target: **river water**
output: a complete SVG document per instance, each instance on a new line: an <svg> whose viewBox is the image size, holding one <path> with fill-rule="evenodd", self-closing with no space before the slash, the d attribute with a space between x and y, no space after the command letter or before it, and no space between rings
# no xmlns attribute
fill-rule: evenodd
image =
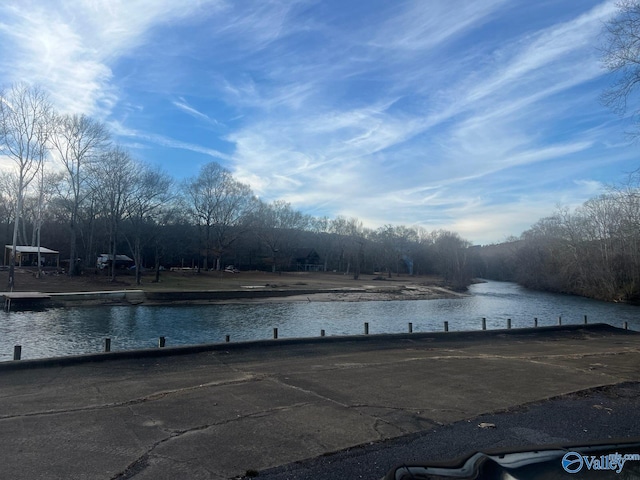
<svg viewBox="0 0 640 480"><path fill-rule="evenodd" d="M364 333L364 323L368 321L370 334L407 332L410 321L414 332L442 331L444 321L448 322L449 330L480 330L482 318L486 318L488 329L505 328L509 318L513 328L533 326L533 319L538 317L538 325L557 325L560 316L563 324L582 324L586 314L590 323L602 322L621 327L626 320L630 329L640 330L640 307L602 302L579 297L529 291L513 283L490 281L472 286L468 297L452 299L356 302L323 302L188 306L111 306L49 309L44 311L0 313L0 362L13 359L13 345L22 345L22 359L48 357L99 352L104 349L104 338L110 338L112 351L158 346L158 337L164 336L168 346L224 342L227 334L232 341L240 341L273 338L273 328L278 328L279 338L315 337L324 329L327 335L355 335Z"/></svg>

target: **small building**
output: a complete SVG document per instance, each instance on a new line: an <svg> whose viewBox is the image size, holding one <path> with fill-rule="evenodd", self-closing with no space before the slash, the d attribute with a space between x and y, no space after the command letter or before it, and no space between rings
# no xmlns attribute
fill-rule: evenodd
<svg viewBox="0 0 640 480"><path fill-rule="evenodd" d="M296 266L297 271L320 271L324 270L324 266L320 262L320 258L317 252L313 249L296 249L293 256Z"/></svg>
<svg viewBox="0 0 640 480"><path fill-rule="evenodd" d="M60 262L59 253L60 252L43 247L31 246L16 246L15 260L16 266L37 266L38 262L38 252L44 265L48 265L60 267ZM5 245L4 265L9 265L13 245Z"/></svg>

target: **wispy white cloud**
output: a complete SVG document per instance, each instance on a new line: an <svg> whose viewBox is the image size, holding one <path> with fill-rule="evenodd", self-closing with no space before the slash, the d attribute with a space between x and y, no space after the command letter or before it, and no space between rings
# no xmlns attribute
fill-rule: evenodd
<svg viewBox="0 0 640 480"><path fill-rule="evenodd" d="M455 0L434 0L426 4L421 1L399 3L401 12L390 17L376 32L375 36L370 43L379 48L398 50L419 51L432 48L452 38L462 34L480 24L506 2L506 0L484 0L472 2Z"/></svg>
<svg viewBox="0 0 640 480"><path fill-rule="evenodd" d="M201 145L182 141L158 134L145 132L126 127L117 121L108 122L111 131L117 136L128 139L133 139L134 143L129 141L128 146L135 146L140 145L139 141L145 141L149 143L169 148L185 150L207 155L216 160L230 161L233 158L229 155L212 148L208 148Z"/></svg>
<svg viewBox="0 0 640 480"><path fill-rule="evenodd" d="M0 7L0 38L2 57L0 64L0 73L7 82L22 81L39 84L49 91L58 108L63 111L86 113L103 116L109 113L118 100L120 93L114 80L113 63L124 55L131 52L144 43L147 36L153 28L160 24L179 21L191 16L202 8L205 3L214 5L218 2L192 2L185 4L163 0L143 0L132 2L122 0L104 1L81 0L71 3L58 0L40 2L28 1L4 2Z"/></svg>
<svg viewBox="0 0 640 480"><path fill-rule="evenodd" d="M326 41L335 48L315 52L313 63L289 51L285 57L265 55L255 64L274 84L267 86L248 76L242 82L227 83L229 104L252 108L251 115L225 139L235 144L234 163L236 175L252 184L265 199L283 198L306 210L318 205L337 214L359 217L374 226L391 222L455 228L481 243L521 232L538 217L547 214L557 202L580 203L593 193L593 184L571 182L581 167L602 168L614 159L593 149L610 138L611 129L581 128L573 133L570 128L579 110L582 121L602 122L597 101L598 90L591 83L602 75L595 46L603 22L613 11L612 2L604 2L557 23L547 19L542 30L526 30L508 39L484 37L483 43L451 50L506 11L517 16L517 5L495 2L459 3L456 8L435 2L405 2L384 11L372 35L367 36L367 27L360 25ZM317 36L332 30L314 24Z"/></svg>
<svg viewBox="0 0 640 480"><path fill-rule="evenodd" d="M206 122L212 125L219 126L220 122L199 111L187 103L185 99L180 96L179 100L174 100L172 103L174 106L190 115L195 118Z"/></svg>
<svg viewBox="0 0 640 480"><path fill-rule="evenodd" d="M108 120L115 136L151 158L158 154L182 176L195 173L203 154L228 166L265 200L284 199L303 209L358 217L373 226L392 222L456 229L478 242L497 240L520 231L559 201L580 202L598 190L604 172L631 163L632 153L616 133L620 126L597 103L602 77L596 46L603 22L614 12L614 1L550 2L407 0L366 4L269 0L263 2L143 0L62 1L17 1L0 4L0 76L4 81L24 80L44 84L62 110L86 112ZM182 158L195 153L192 171L165 151L178 149Z"/></svg>

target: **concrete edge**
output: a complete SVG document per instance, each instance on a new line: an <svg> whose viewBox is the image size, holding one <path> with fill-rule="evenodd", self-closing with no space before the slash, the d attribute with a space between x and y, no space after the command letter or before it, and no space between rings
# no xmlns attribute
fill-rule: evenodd
<svg viewBox="0 0 640 480"><path fill-rule="evenodd" d="M557 334L585 330L592 332L625 335L639 335L640 332L622 329L605 323L581 325L546 326L509 329L438 332L426 332L340 336L288 338L190 345L96 353L68 356L0 362L0 372L16 370L79 365L87 363L120 360L153 358L221 351L241 351L247 349L283 347L309 344L332 343L367 343L378 345L397 340L419 340L430 339L436 342L463 341L472 341L484 338L488 339L498 337L540 334L551 337Z"/></svg>

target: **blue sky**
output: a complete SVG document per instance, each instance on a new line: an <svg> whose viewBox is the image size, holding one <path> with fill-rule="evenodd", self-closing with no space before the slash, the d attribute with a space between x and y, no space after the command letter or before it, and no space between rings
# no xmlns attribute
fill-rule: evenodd
<svg viewBox="0 0 640 480"><path fill-rule="evenodd" d="M452 229L474 243L492 243L520 233L560 205L572 207L604 191L606 185L624 180L637 166L637 146L624 134L631 125L599 104L599 95L612 80L600 64L598 47L603 43L602 24L615 12L614 2L582 0L417 0L413 1L129 0L4 0L0 5L0 85L20 81L43 85L60 111L90 114L108 124L116 141L127 147L136 159L158 165L178 180L196 175L201 165L216 160L267 201L283 198L301 211L317 216L356 216L372 229L388 223Z"/></svg>

